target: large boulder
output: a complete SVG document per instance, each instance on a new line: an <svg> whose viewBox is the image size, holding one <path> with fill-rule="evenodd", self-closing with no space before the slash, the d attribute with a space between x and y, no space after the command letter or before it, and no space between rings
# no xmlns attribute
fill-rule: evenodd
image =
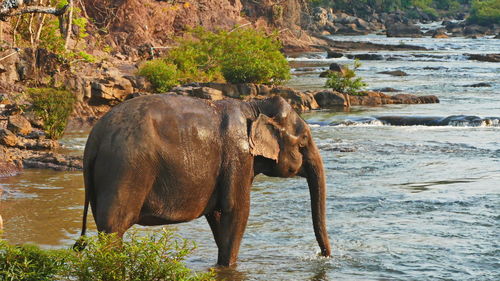
<svg viewBox="0 0 500 281"><path fill-rule="evenodd" d="M0 129L0 144L10 147L13 147L17 145L18 141L18 139L16 135L9 130L7 129Z"/></svg>
<svg viewBox="0 0 500 281"><path fill-rule="evenodd" d="M321 73L320 73L319 77L320 77L324 78L329 76L330 73L339 73L343 75L345 74L345 70L343 66L341 64L335 63L330 64L330 65L328 70Z"/></svg>
<svg viewBox="0 0 500 281"><path fill-rule="evenodd" d="M410 23L407 24L399 22L393 22L395 23L390 23L386 25L386 33L388 37L422 37L422 33L420 27L414 24L410 24Z"/></svg>
<svg viewBox="0 0 500 281"><path fill-rule="evenodd" d="M321 91L314 93L314 97L318 105L322 108L347 107L348 105L344 95L338 92L331 90L323 90L325 91Z"/></svg>
<svg viewBox="0 0 500 281"><path fill-rule="evenodd" d="M8 120L7 129L11 131L16 134L27 135L31 133L32 131L32 127L29 121L23 116L19 114L15 115L9 116Z"/></svg>
<svg viewBox="0 0 500 281"><path fill-rule="evenodd" d="M128 76L123 73L119 70L115 68L110 68L105 70L101 79L97 79L91 82L91 96L104 100L108 102L124 101L128 96L134 92L134 88Z"/></svg>
<svg viewBox="0 0 500 281"><path fill-rule="evenodd" d="M271 90L271 94L279 95L285 99L296 111L301 112L317 109L320 107L317 103L312 93L308 92L301 92L291 88L282 86L276 86Z"/></svg>
<svg viewBox="0 0 500 281"><path fill-rule="evenodd" d="M193 88L191 92L191 96L212 100L220 100L224 98L222 91L215 89L207 87L196 87L198 88Z"/></svg>
<svg viewBox="0 0 500 281"><path fill-rule="evenodd" d="M240 96L240 91L237 84L223 83L215 83L209 82L211 83L201 83L198 85L211 88L216 89L220 91L226 96L235 98L239 98Z"/></svg>

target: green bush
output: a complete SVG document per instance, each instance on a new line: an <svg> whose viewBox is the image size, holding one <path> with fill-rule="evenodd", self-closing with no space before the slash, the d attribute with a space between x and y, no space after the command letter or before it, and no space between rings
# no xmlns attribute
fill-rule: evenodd
<svg viewBox="0 0 500 281"><path fill-rule="evenodd" d="M170 89L178 84L178 73L177 68L174 64L170 64L161 59L157 59L146 62L139 70L138 74L147 78L151 83L155 90L159 92L165 92L170 90Z"/></svg>
<svg viewBox="0 0 500 281"><path fill-rule="evenodd" d="M139 74L147 78L158 91L162 86L164 90L168 90L175 84L181 84L191 82L215 82L246 83L280 84L290 78L290 68L286 59L280 51L281 45L276 35L267 36L264 32L248 28L237 28L230 32L226 31L211 32L198 28L191 31L188 39L178 39L179 45L171 50L164 58L154 60L146 64L139 70Z"/></svg>
<svg viewBox="0 0 500 281"><path fill-rule="evenodd" d="M139 281L146 280L150 281L161 280L212 280L214 276L213 272L198 274L194 273L184 265L183 259L194 250L194 245L186 240L178 238L171 232L164 229L160 236L156 235L140 236L136 234L130 234L119 246L115 235L100 235L99 238L94 237L86 240L87 246L85 250L76 254L75 258L70 262L69 275L75 277L80 281Z"/></svg>
<svg viewBox="0 0 500 281"><path fill-rule="evenodd" d="M496 24L500 24L500 0L482 0L484 1L477 0L473 0L470 15L467 20L471 23L475 23L483 25Z"/></svg>
<svg viewBox="0 0 500 281"><path fill-rule="evenodd" d="M335 91L352 95L357 95L366 85L360 77L356 77L355 71L362 65L358 60L355 60L354 64L352 69L347 66L343 66L343 72L330 72L327 76L327 80L324 87L331 88Z"/></svg>
<svg viewBox="0 0 500 281"><path fill-rule="evenodd" d="M177 39L179 45L175 48L171 49L164 60L169 63L173 63L177 68L179 72L179 81L181 84L191 82L224 82L225 80L221 72L220 59L224 51L223 39L218 33L208 32L201 28L197 28L189 32L189 39Z"/></svg>
<svg viewBox="0 0 500 281"><path fill-rule="evenodd" d="M43 250L34 245L15 246L8 244L5 240L0 240L0 280L32 281L57 280L88 281L149 281L172 280L214 280L214 272L200 273L194 273L184 265L184 258L193 251L194 245L166 230L162 231L161 235L140 236L136 234L127 235L122 243L118 243L116 236L103 234L98 237L86 238L87 248L80 252L76 252L71 249L57 250Z"/></svg>
<svg viewBox="0 0 500 281"><path fill-rule="evenodd" d="M9 244L5 241L0 239L0 280L32 281L55 280L56 275L63 269L65 260L62 255L63 251L52 250L48 251L39 249L37 246L32 245L14 246Z"/></svg>
<svg viewBox="0 0 500 281"><path fill-rule="evenodd" d="M36 116L43 120L43 128L49 138L54 139L59 139L64 133L68 119L73 109L74 104L76 100L73 94L66 90L50 88L32 88L27 90L32 102L32 109Z"/></svg>
<svg viewBox="0 0 500 281"><path fill-rule="evenodd" d="M281 84L290 78L290 67L284 55L280 52L281 46L276 35L271 36L267 36L261 31L257 31L253 29L247 29L241 28L228 33L224 32L218 33L224 38L223 49L221 60L221 70L226 80L232 83L251 83L274 84Z"/></svg>

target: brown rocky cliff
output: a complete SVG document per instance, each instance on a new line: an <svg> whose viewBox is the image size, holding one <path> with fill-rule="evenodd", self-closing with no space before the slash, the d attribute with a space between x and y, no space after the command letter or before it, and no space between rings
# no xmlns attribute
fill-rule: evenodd
<svg viewBox="0 0 500 281"><path fill-rule="evenodd" d="M307 0L289 0L285 1L271 0L254 1L250 0L172 0L166 1L144 0L84 0L85 11L89 17L93 19L101 34L106 34L108 44L112 47L123 51L125 55L129 55L130 47L134 49L144 45L163 46L169 46L172 42L174 35L179 35L186 30L193 27L201 26L209 30L222 29L230 29L237 25L252 23L255 27L263 28L269 31L280 30L285 46L295 45L304 46L313 43L308 35L302 28L308 26L308 18L309 8Z"/></svg>
<svg viewBox="0 0 500 281"><path fill-rule="evenodd" d="M192 0L178 1L174 0L168 1L140 0L84 0L85 9L89 17L93 18L97 27L111 36L113 47L122 47L122 45L128 45L132 47L137 47L147 43L159 46L168 45L173 37L191 27L202 26L210 30L221 28L229 28L245 21L240 15L243 6L239 0L204 0L196 1Z"/></svg>

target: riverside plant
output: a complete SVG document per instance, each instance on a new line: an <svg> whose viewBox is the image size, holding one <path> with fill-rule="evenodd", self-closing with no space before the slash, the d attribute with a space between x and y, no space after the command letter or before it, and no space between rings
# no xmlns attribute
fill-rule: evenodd
<svg viewBox="0 0 500 281"><path fill-rule="evenodd" d="M35 115L43 121L43 128L49 138L56 140L60 138L64 133L69 116L73 109L74 104L76 100L74 95L70 92L64 89L44 88L30 88L27 92L32 102L32 106L31 110L35 113Z"/></svg>
<svg viewBox="0 0 500 281"><path fill-rule="evenodd" d="M362 81L362 78L356 76L356 70L362 65L358 60L354 60L353 69L346 65L343 66L343 72L330 72L327 76L327 80L324 87L332 88L332 90L351 95L360 95L362 88L366 86L366 83Z"/></svg>
<svg viewBox="0 0 500 281"><path fill-rule="evenodd" d="M134 233L127 235L122 243L118 243L115 234L101 234L97 237L85 238L86 249L80 252L76 252L72 249L52 250L45 250L33 245L11 245L4 240L0 240L0 280L17 280L21 281L42 280L111 281L140 281L183 280L214 280L214 272L198 273L193 272L184 265L184 259L192 252L195 247L193 243L180 238L164 228L159 235L141 235Z"/></svg>
<svg viewBox="0 0 500 281"><path fill-rule="evenodd" d="M290 78L290 67L284 55L280 52L281 46L276 34L268 35L261 31L248 28L238 27L230 31L209 32L199 27L190 31L187 39L177 39L178 45L169 51L165 57L146 62L139 70L138 74L147 78L158 92L166 91L178 84L193 82L218 82L241 83L281 84Z"/></svg>

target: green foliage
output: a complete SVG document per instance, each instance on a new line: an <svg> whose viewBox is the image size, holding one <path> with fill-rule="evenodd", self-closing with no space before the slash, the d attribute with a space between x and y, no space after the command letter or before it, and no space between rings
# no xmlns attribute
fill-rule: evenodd
<svg viewBox="0 0 500 281"><path fill-rule="evenodd" d="M352 69L347 66L343 66L343 72L330 72L327 77L328 78L325 84L325 87L330 88L335 91L352 95L357 95L362 88L366 86L366 82L365 84L360 77L356 77L356 71L362 64L357 60L355 60L354 64Z"/></svg>
<svg viewBox="0 0 500 281"><path fill-rule="evenodd" d="M51 88L32 88L27 90L32 102L32 109L36 116L37 116L43 120L43 128L50 139L59 139L64 133L67 123L68 118L72 111L75 100L74 95L69 91Z"/></svg>
<svg viewBox="0 0 500 281"><path fill-rule="evenodd" d="M32 281L59 280L86 281L133 281L198 280L203 281L214 280L214 272L200 273L194 273L184 265L184 261L194 248L193 244L164 229L160 235L140 236L136 234L127 235L123 242L119 243L115 235L100 234L99 237L85 238L87 245L86 249L80 252L76 252L71 249L57 250L43 250L33 245L15 246L11 245L0 239L0 280Z"/></svg>
<svg viewBox="0 0 500 281"><path fill-rule="evenodd" d="M179 83L196 82L210 82L214 81L223 82L224 80L221 72L220 59L224 51L223 42L222 37L215 33L206 31L201 28L196 28L189 33L191 39L178 39L179 46L169 51L168 55L163 59L167 62L176 65L179 72Z"/></svg>
<svg viewBox="0 0 500 281"><path fill-rule="evenodd" d="M63 251L52 250L48 251L41 250L37 246L31 245L14 246L9 244L5 241L0 239L0 280L33 281L55 280L55 276L64 268L64 262Z"/></svg>
<svg viewBox="0 0 500 281"><path fill-rule="evenodd" d="M77 254L75 259L71 262L70 276L75 276L80 281L115 281L129 280L133 281L150 280L212 280L214 273L197 274L193 274L192 271L184 266L183 261L187 255L191 253L194 248L193 244L176 236L170 232L164 229L161 236L156 235L140 236L136 234L130 234L119 246L115 235L100 235L98 239L94 237L86 240L88 244L86 250Z"/></svg>
<svg viewBox="0 0 500 281"><path fill-rule="evenodd" d="M222 32L218 33L223 37L224 51L221 58L221 70L225 79L229 82L234 83L250 83L273 84L281 84L290 78L290 67L285 57L280 51L281 45L277 38L277 33L271 36L267 36L263 33L265 32L241 28L228 33Z"/></svg>
<svg viewBox="0 0 500 281"><path fill-rule="evenodd" d="M500 0L473 0L472 5L470 16L467 20L472 23L475 23L483 25L496 24L500 24Z"/></svg>
<svg viewBox="0 0 500 281"><path fill-rule="evenodd" d="M154 88L157 92L166 92L178 84L178 71L176 65L167 63L162 59L156 59L147 62L140 68L138 74L147 78L151 83Z"/></svg>
<svg viewBox="0 0 500 281"><path fill-rule="evenodd" d="M139 70L139 74L146 77L152 82L156 89L168 89L177 83L198 82L215 82L246 83L280 84L290 78L290 70L287 60L280 51L281 47L276 35L267 36L264 32L248 28L237 28L230 32L226 31L210 32L198 27L189 33L190 38L178 40L179 45L171 50L164 58L155 60L146 64ZM166 71L164 75L160 75L162 71Z"/></svg>

